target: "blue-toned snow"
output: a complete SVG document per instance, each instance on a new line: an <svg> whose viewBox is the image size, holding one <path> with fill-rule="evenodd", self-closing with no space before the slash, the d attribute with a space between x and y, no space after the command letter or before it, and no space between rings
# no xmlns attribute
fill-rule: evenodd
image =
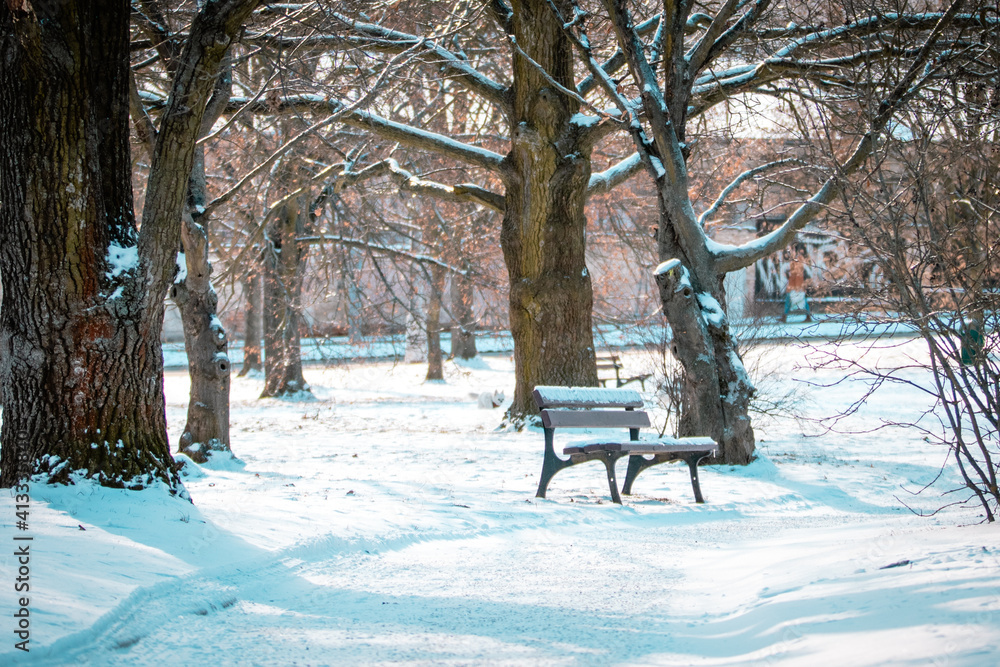
<svg viewBox="0 0 1000 667"><path fill-rule="evenodd" d="M231 432L236 459L184 467L184 480L194 504L154 488L140 493L102 488L85 481L69 487L30 486L30 577L31 653L14 650L14 496L0 493L5 630L0 665L720 665L981 666L995 664L1000 640L1000 551L996 527L980 525L976 508L950 507L929 518L916 517L901 504L930 512L955 499L956 473L947 467L939 484L920 495L909 494L933 480L948 456L916 432L870 430L884 419L915 420L929 403L918 387L931 379L911 364L925 354L921 344L896 337L881 344L852 343L839 348L845 356L899 371L915 385L882 388L842 425L843 433L826 433L814 423L782 417L756 423L758 460L746 467L714 466L700 469L706 504L694 504L685 465L664 465L643 472L623 507L610 504L603 466L595 461L557 474L544 501L533 497L543 459L541 430L497 430L504 410L476 409L477 393L498 390L513 395L513 364L507 355L487 355L466 364L445 362L446 382L424 383L426 366L385 360L306 367L312 400L260 400L261 377L233 378ZM810 367L832 345L817 341L815 350L794 343L756 348L757 363L772 367L768 391L792 390L795 416L808 419L836 413L861 396L865 386L833 367ZM173 370L165 379L170 436L175 444L186 417L187 373ZM628 372L655 369L655 353L634 348L620 353ZM663 421L655 393L642 393L656 426Z"/></svg>

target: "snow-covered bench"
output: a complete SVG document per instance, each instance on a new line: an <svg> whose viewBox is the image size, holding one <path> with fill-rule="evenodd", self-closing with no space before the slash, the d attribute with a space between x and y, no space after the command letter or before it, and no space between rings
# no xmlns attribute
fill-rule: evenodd
<svg viewBox="0 0 1000 667"><path fill-rule="evenodd" d="M696 502L703 503L697 471L698 464L703 458L715 454L718 445L709 437L639 439L640 429L651 426L648 414L641 409L644 404L641 395L634 390L601 388L539 386L532 392L540 410L545 440L543 467L536 496L544 499L548 484L556 473L567 467L590 461L601 461L606 468L610 492L613 502L621 504L615 473L615 465L618 459L629 455L629 465L622 491L626 495L631 494L631 487L638 474L648 467L669 461L684 460L688 465ZM611 437L596 438L583 442L575 442L563 449L566 460L556 455L554 447L554 433L557 428L629 429L629 440L618 440Z"/></svg>

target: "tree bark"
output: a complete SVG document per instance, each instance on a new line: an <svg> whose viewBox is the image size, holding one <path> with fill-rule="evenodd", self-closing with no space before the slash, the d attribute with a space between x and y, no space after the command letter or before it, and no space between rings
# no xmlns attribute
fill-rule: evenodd
<svg viewBox="0 0 1000 667"><path fill-rule="evenodd" d="M423 282L423 272L417 262L411 261L408 269L410 282L409 287L409 301L406 305L407 310L405 319L404 342L404 352L403 359L404 363L422 363L427 361L428 343L427 335L428 329L426 307L427 299L421 292L421 286Z"/></svg>
<svg viewBox="0 0 1000 667"><path fill-rule="evenodd" d="M454 324L452 328L451 341L451 354L452 358L471 359L477 356L478 352L476 347L474 305L474 294L472 280L465 276L454 275L452 285L452 316ZM463 268L468 269L468 262Z"/></svg>
<svg viewBox="0 0 1000 667"><path fill-rule="evenodd" d="M208 258L207 237L204 228L186 215L182 235L187 274L171 287L170 296L180 309L191 383L186 425L179 441L179 449L199 464L205 462L213 451L230 451L229 426L230 361L228 355L228 339L217 313L218 299L209 279L211 268Z"/></svg>
<svg viewBox="0 0 1000 667"><path fill-rule="evenodd" d="M510 325L515 344L516 391L506 417L513 423L522 423L526 416L539 412L531 393L536 384L596 386L597 382L592 326L592 286L585 260L585 205L591 169L590 158L591 147L583 141L583 132L570 121L580 105L557 90L534 64L516 52L513 67L514 86L512 149L505 159L506 210L502 224L501 243L510 282ZM518 44L560 85L573 89L573 47L544 0L512 2L514 31Z"/></svg>
<svg viewBox="0 0 1000 667"><path fill-rule="evenodd" d="M138 488L158 479L177 489L179 483L168 448L162 385L162 355L159 338L164 305L146 299L145 272L137 248L138 236L133 211L128 121L129 4L106 1L86 8L71 1L45 4L7 3L0 5L0 213L0 276L4 289L0 328L0 394L4 408L0 454L0 486L11 486L30 474L43 473L50 482L65 482L77 471L108 486Z"/></svg>
<svg viewBox="0 0 1000 667"><path fill-rule="evenodd" d="M154 148L141 230L136 227L133 211L129 141L129 4L107 0L84 5L68 0L56 3L6 2L0 8L0 276L6 291L0 321L4 415L0 441L0 484L9 485L29 473L46 473L51 481L67 482L71 472L80 472L107 485L136 488L159 478L176 490L180 485L167 444L160 340L164 299L175 272L174 261L180 242L180 219L194 158L194 146L218 68L232 38L260 0L233 0L206 4L192 21Z"/></svg>
<svg viewBox="0 0 1000 667"><path fill-rule="evenodd" d="M187 421L179 442L179 449L198 463L206 462L211 452L220 451L230 452L229 425L230 361L228 355L228 338L217 313L218 299L210 280L212 269L209 257L207 219L197 222L191 216L199 216L208 202L204 147L198 144L195 149L194 162L189 180L188 209L184 216L181 238L186 266L171 288L170 295L180 310L184 333L190 381ZM218 77L213 96L208 105L202 121L200 135L206 135L219 117L231 92L231 75L228 60Z"/></svg>
<svg viewBox="0 0 1000 667"><path fill-rule="evenodd" d="M712 278L719 291L713 293L678 260L676 267L657 275L656 280L665 316L672 330L671 351L684 368L684 390L678 436L710 436L720 444L719 460L729 464L747 464L753 457L755 440L748 409L755 390L746 372L730 332L728 321L720 304L724 303L720 276Z"/></svg>
<svg viewBox="0 0 1000 667"><path fill-rule="evenodd" d="M301 317L301 293L303 281L303 266L309 244L297 241L303 235L309 195L303 195L284 203L268 233L268 241L263 258L265 373L265 386L261 397L277 397L310 390L303 377L299 328Z"/></svg>
<svg viewBox="0 0 1000 667"><path fill-rule="evenodd" d="M430 269L431 274L429 299L426 315L428 368L425 380L443 380L443 360L442 355L440 318L442 307L442 296L445 279L445 271L443 267L434 264Z"/></svg>
<svg viewBox="0 0 1000 667"><path fill-rule="evenodd" d="M252 372L263 371L261 342L263 335L262 327L263 297L261 275L259 267L255 265L243 278L243 289L245 300L244 361L238 376L242 377Z"/></svg>

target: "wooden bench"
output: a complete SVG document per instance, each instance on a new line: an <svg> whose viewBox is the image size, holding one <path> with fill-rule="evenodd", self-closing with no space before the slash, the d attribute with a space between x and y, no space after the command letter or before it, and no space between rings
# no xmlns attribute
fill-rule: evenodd
<svg viewBox="0 0 1000 667"><path fill-rule="evenodd" d="M642 374L623 378L621 373L624 368L618 355L612 354L597 355L596 359L596 363L598 374L598 380L602 387L606 387L607 383L614 379L615 386L619 388L629 383L638 381L644 391L644 381L652 376L650 373ZM607 376L601 377L602 371L613 371L614 377Z"/></svg>
<svg viewBox="0 0 1000 667"><path fill-rule="evenodd" d="M640 429L651 426L648 414L642 410L643 400L638 391L623 389L540 386L532 393L541 412L545 443L543 466L536 497L544 498L549 483L556 473L565 468L589 461L600 461L605 465L611 497L614 503L621 504L615 473L615 463L622 457L629 456L629 466L621 492L629 496L636 477L646 468L670 461L683 460L687 462L696 503L704 502L698 478L697 466L702 459L717 452L717 444L708 437L664 438L643 441L639 439ZM562 453L569 458L563 459L556 455L554 447L554 433L557 428L629 429L629 440L621 440L611 437L600 437L565 447Z"/></svg>

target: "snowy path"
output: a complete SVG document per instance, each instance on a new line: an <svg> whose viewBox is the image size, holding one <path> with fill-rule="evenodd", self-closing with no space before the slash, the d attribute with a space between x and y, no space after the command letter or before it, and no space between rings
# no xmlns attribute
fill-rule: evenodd
<svg viewBox="0 0 1000 667"><path fill-rule="evenodd" d="M909 434L883 433L808 439L791 419L759 430L761 458L748 468L706 468L701 475L708 504L696 506L683 467L662 466L642 474L624 508L609 504L600 467L583 466L558 474L545 501L532 498L541 460L541 434L494 432L500 411L477 410L469 392L512 388L510 361L491 357L480 368L451 367L447 385L420 383L421 367L378 364L307 373L319 400L308 402L256 401L260 380L236 381L233 412L235 449L245 463L198 470L186 482L196 506L155 491L129 495L91 486L33 489L35 544L32 653L27 657L0 646L0 663L124 665L182 664L345 665L361 664L716 665L995 665L1000 644L1000 551L993 526L955 527L975 520L974 512L949 510L931 519L916 518L893 497L935 476L943 454ZM858 423L920 407L917 395L887 394L865 406ZM168 416L175 429L183 423L186 382L183 374L168 377ZM838 387L802 409L824 412L849 401L856 388ZM935 493L907 500L925 508L936 507L942 499ZM794 373L815 380L829 379L805 369ZM788 369L798 353L781 352Z"/></svg>

